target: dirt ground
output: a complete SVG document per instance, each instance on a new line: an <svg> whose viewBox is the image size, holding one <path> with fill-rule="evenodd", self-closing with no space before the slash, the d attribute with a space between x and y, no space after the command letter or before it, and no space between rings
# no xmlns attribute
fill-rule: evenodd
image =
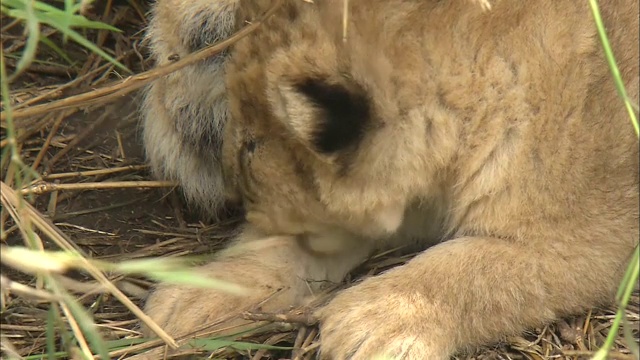
<svg viewBox="0 0 640 360"><path fill-rule="evenodd" d="M52 191L48 189L32 200L33 206L61 230L76 245L94 259L114 261L147 257L209 254L221 248L232 235L241 219L231 216L220 223L209 223L185 205L178 193L170 186L128 188L124 185L107 190L92 188L90 184L112 182L119 184L143 181L148 185L154 182L145 164L138 121L139 91L115 99L17 118L18 142L24 163L33 167L47 184L89 184L86 188ZM602 345L615 313L613 308L597 309L524 334L469 354L460 355L458 359L586 359ZM46 49L38 53L38 58L46 62L37 62L11 85L11 98L15 106L44 104L107 86L124 76L104 61L70 43L63 47L78 62L73 66L56 66L64 61ZM146 4L141 1L98 2L92 16L123 29L124 33L88 32L89 38L100 43L136 73L149 69L140 32L146 22ZM4 293L0 318L3 347L10 344L18 355L25 357L46 353L47 302L36 301L11 293ZM238 350L194 351L187 357L194 358L307 359L313 358L319 341L317 328L287 323L263 334L246 337L243 341L294 347L298 350ZM111 340L140 338L136 317L110 294L87 294L71 283L81 302L91 313L105 338ZM20 25L8 26L10 20L2 16L2 44L5 54L19 54L25 44ZM351 281L403 262L410 258L387 255L373 259L351 276ZM627 311L628 324L636 344L640 337L640 295L636 292ZM12 218L3 211L3 245L23 245L23 240ZM33 287L34 278L2 265L2 275L13 281ZM612 358L633 359L621 332ZM150 287L152 282L141 278L127 278L141 289ZM124 358L136 352L133 344L130 351L113 352L112 358ZM68 277L79 282L89 281L89 277L81 273L69 273ZM2 122L2 150L7 146L6 123ZM2 177L6 184L12 185L10 175L4 167ZM52 40L62 43L59 35L46 28ZM14 71L15 61L7 57L9 71ZM45 247L56 249L55 245L45 240ZM131 296L140 307L144 300Z"/></svg>

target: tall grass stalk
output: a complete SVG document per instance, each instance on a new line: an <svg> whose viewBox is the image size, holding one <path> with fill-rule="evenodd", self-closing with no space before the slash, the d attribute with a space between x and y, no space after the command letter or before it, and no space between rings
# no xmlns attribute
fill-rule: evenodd
<svg viewBox="0 0 640 360"><path fill-rule="evenodd" d="M615 342L621 323L625 321L626 317L625 312L633 291L637 287L640 270L640 248L637 244L617 293L616 298L618 308L612 325L604 345L596 353L592 359L597 360L603 360L608 358L609 353ZM589 3L602 45L604 53L610 69L617 91L623 102L629 116L631 123L636 134L640 138L640 134L638 122L634 107L628 96L607 35L606 31L600 12L597 0L589 0ZM640 351L631 334L631 330L629 326L625 326L624 329L627 344L636 357L640 359ZM630 31L635 31L638 29L633 29Z"/></svg>

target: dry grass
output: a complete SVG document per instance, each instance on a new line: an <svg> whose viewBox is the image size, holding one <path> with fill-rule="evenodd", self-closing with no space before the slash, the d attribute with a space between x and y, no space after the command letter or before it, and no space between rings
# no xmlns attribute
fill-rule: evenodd
<svg viewBox="0 0 640 360"><path fill-rule="evenodd" d="M11 99L15 107L17 142L23 161L39 174L39 179L16 190L30 199L31 221L41 221L41 225L67 242L55 245L41 230L44 248L53 249L63 246L77 249L91 259L115 261L153 257L174 257L209 254L221 248L235 233L238 220L232 216L224 222L213 224L203 222L185 206L173 191L173 183L154 181L149 175L144 162L137 125L137 95L134 91L158 76L214 53L221 48L207 49L168 69L155 70L123 81L112 64L69 44L64 48L77 63L72 67L65 67L57 55L42 50L38 55L39 61L12 83ZM142 305L141 297L152 284L142 277L102 274L107 285L86 272L68 271L57 275L57 279L92 315L103 337L108 340L130 339L132 345L110 352L110 358L125 358L145 349L156 349L153 358L174 357L234 357L252 359L273 358L312 359L319 346L318 332L313 320L304 309L284 314L264 314L248 311L240 316L268 324L256 332L239 337L243 341L258 344L293 347L293 350L273 350L256 346L243 349L223 348L212 351L192 348L170 356L166 354L167 344L161 340L141 340L137 328L139 320L131 310ZM600 309L507 339L502 344L457 357L463 359L586 359L603 344L615 313L613 308ZM46 354L48 314L53 295L41 289L39 279L2 265L2 307L0 311L2 350L7 358ZM96 18L125 30L121 35L98 30L89 34L90 38L129 68L141 73L147 69L140 32L146 23L144 3L131 0L126 2L105 1L104 8L94 10ZM350 283L407 261L411 256L388 253L372 258L353 273ZM25 43L20 27L3 17L2 43L9 67L16 64L11 55L18 55ZM3 192L2 227L2 245L22 245L23 239L19 227L9 210L10 199ZM638 342L640 321L640 295L636 291L627 310L628 326ZM611 358L632 359L621 332ZM14 187L12 169L2 168L3 185ZM42 32L61 45L59 34L45 28ZM3 116L1 145L3 150L8 144ZM121 298L125 293L129 302Z"/></svg>

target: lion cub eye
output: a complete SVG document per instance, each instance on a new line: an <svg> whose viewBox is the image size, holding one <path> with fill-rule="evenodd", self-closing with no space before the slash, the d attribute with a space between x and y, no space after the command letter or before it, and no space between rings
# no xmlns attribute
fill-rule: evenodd
<svg viewBox="0 0 640 360"><path fill-rule="evenodd" d="M251 139L246 141L244 147L247 153L252 154L254 153L256 148L256 144L255 140Z"/></svg>

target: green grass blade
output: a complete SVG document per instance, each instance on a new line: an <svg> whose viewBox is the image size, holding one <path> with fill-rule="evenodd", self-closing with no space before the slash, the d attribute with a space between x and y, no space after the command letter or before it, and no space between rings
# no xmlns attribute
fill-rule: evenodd
<svg viewBox="0 0 640 360"><path fill-rule="evenodd" d="M636 247L635 253L632 260L629 265L631 275L627 282L622 282L621 287L623 290L620 297L619 307L604 344L593 357L592 360L604 360L608 358L609 351L613 346L617 337L620 324L626 315L625 310L638 281L640 270L640 264L637 260L640 252L640 247ZM628 345L633 347L633 343Z"/></svg>
<svg viewBox="0 0 640 360"><path fill-rule="evenodd" d="M54 23L60 24L60 26L64 26L66 20L69 26L96 29L108 30L116 32L121 32L120 30L110 25L97 21L92 21L81 15L75 14L80 8L80 4L77 6L72 6L72 8L75 12L70 15L65 11L41 1L33 1L33 8L37 11L35 12L41 21L44 19L54 19ZM26 9L25 0L2 0L3 12L5 8L9 16L24 19L24 12ZM14 13L9 12L14 11Z"/></svg>
<svg viewBox="0 0 640 360"><path fill-rule="evenodd" d="M46 356L41 354L26 356L21 359L25 360L39 360L46 359L50 360L61 359L67 359L69 358L69 354L67 352L63 351L59 351L52 354L50 355L54 357L44 357Z"/></svg>
<svg viewBox="0 0 640 360"><path fill-rule="evenodd" d="M107 30L116 32L120 32L120 30L110 25L101 22L89 20L86 17L65 11L39 1L32 2L28 1L29 4L33 3L33 8L27 7L24 1L18 0L3 0L3 4L2 11L11 17L29 22L36 18L38 23L46 24L60 31L63 35L65 39L70 38L82 46L97 54L117 67L128 73L132 73L128 68L81 35L77 31L73 30L73 27L87 29ZM78 10L79 8L72 4L65 8L67 10ZM27 65L29 58L23 56L23 60Z"/></svg>
<svg viewBox="0 0 640 360"><path fill-rule="evenodd" d="M294 347L277 346L262 344L243 342L220 339L194 339L185 346L208 351L213 351L229 347L239 351L248 350L292 350Z"/></svg>
<svg viewBox="0 0 640 360"><path fill-rule="evenodd" d="M623 100L636 134L636 135L640 137L640 131L637 118L635 112L627 95L626 89L622 80L621 75L610 44L608 39L603 21L601 17L597 0L589 0L590 5L594 19L606 58L615 83L616 88L620 96Z"/></svg>
<svg viewBox="0 0 640 360"><path fill-rule="evenodd" d="M623 316L623 333L626 344L631 353L635 356L636 359L640 359L640 346L635 338L632 330L632 326L627 318Z"/></svg>
<svg viewBox="0 0 640 360"><path fill-rule="evenodd" d="M55 308L53 304L50 305L48 312L47 320L45 336L46 336L46 344L47 358L51 360L55 359L56 348L55 343L55 325L56 319Z"/></svg>
<svg viewBox="0 0 640 360"><path fill-rule="evenodd" d="M634 264L637 264L640 260L640 251L637 245L636 248L631 258L629 265L626 270L622 280L622 284L630 284L631 280L634 275ZM623 301L623 298L626 287L621 285L618 289L616 296L616 301L620 303Z"/></svg>
<svg viewBox="0 0 640 360"><path fill-rule="evenodd" d="M188 285L188 286L193 287L209 288L223 291L239 295L246 294L246 289L238 285L224 281L207 277L200 274L194 271L186 270L177 270L179 271L161 272L163 271L145 273L145 275L157 281L168 283Z"/></svg>
<svg viewBox="0 0 640 360"><path fill-rule="evenodd" d="M608 335L602 348L596 353L592 359L597 360L603 360L608 358L608 354L614 343L617 336L620 323L625 317L625 310L632 293L637 283L640 271L640 247L636 246L635 250L616 295L619 307ZM640 139L640 132L634 106L631 102L628 96L607 35L603 21L601 17L597 0L588 0L606 58L618 93L622 99L637 137ZM628 345L630 348L634 346L635 342L631 341Z"/></svg>
<svg viewBox="0 0 640 360"><path fill-rule="evenodd" d="M59 47L52 41L49 39L45 37L41 37L40 42L50 48L65 61L71 66L75 65L75 62L69 58L69 56ZM56 64L51 64L54 65Z"/></svg>
<svg viewBox="0 0 640 360"><path fill-rule="evenodd" d="M67 30L67 31L63 31L64 36L64 40L62 41L66 42L68 34L68 30L71 30L71 25L73 14L74 16L73 9L73 1L75 0L64 0L65 8L65 10L61 13L63 14L59 20L60 21L61 29L63 29Z"/></svg>
<svg viewBox="0 0 640 360"><path fill-rule="evenodd" d="M96 326L91 317L81 305L77 301L67 294L63 292L60 293L64 298L65 303L77 321L84 335L95 352L103 359L108 359L108 349Z"/></svg>
<svg viewBox="0 0 640 360"><path fill-rule="evenodd" d="M40 24L33 8L33 1L27 1L28 5L25 6L26 26L28 32L27 39L22 55L16 66L16 70L9 81L14 78L15 78L25 70L31 63L35 57L40 36Z"/></svg>
<svg viewBox="0 0 640 360"><path fill-rule="evenodd" d="M79 15L75 15L68 20L67 17L65 13L59 12L49 12L45 13L38 13L40 21L48 23L52 26L68 25L68 28L74 27L86 29L107 30L115 32L121 32L119 29L107 24L101 22L95 21L90 20L83 16ZM70 24L66 24L67 20Z"/></svg>
<svg viewBox="0 0 640 360"><path fill-rule="evenodd" d="M114 58L99 48L94 44L90 41L85 38L74 30L70 29L65 33L73 40L79 44L92 51L122 70L128 73L132 73L129 69Z"/></svg>
<svg viewBox="0 0 640 360"><path fill-rule="evenodd" d="M125 338L123 339L111 340L106 342L107 347L111 351L117 350L146 342L149 339L137 338Z"/></svg>
<svg viewBox="0 0 640 360"><path fill-rule="evenodd" d="M143 259L126 261L116 264L98 264L106 269L125 274L141 274L158 281L191 286L216 289L240 295L245 294L247 290L240 286L224 281L207 277L188 267L187 260L160 258L158 259Z"/></svg>
<svg viewBox="0 0 640 360"><path fill-rule="evenodd" d="M62 318L60 314L61 310L58 303L53 303L52 305L55 309L53 314L55 321L55 325L60 335L60 348L67 350L55 352L55 358L63 358L68 357L71 349L75 344L74 338L72 333L70 329L68 329ZM60 356L61 353L64 356Z"/></svg>

